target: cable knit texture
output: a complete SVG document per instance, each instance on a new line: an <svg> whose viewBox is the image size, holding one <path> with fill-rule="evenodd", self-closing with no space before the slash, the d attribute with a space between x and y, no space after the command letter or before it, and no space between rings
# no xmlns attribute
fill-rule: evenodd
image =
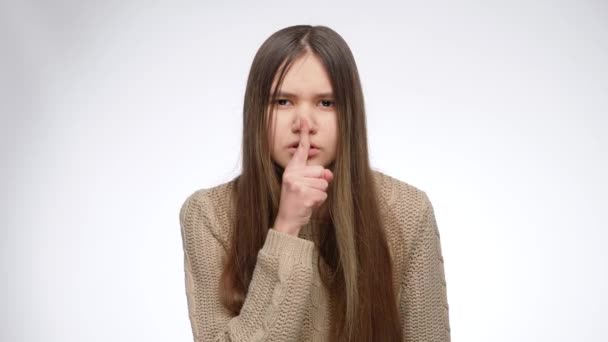
<svg viewBox="0 0 608 342"><path fill-rule="evenodd" d="M234 185L234 180L210 188L194 191L183 203L179 215L184 254L185 288L189 318L195 342L210 341L327 341L330 325L328 292L322 284L317 267L318 249L312 241L309 224L303 227L298 237L279 232L269 227L264 245L259 252L246 299L239 315L234 316L220 303L219 286L223 259L231 242L231 228L229 214L231 206L230 193ZM443 259L439 233L432 204L424 191L374 169L374 177L394 268L393 282L405 341L450 341L449 315Z"/></svg>

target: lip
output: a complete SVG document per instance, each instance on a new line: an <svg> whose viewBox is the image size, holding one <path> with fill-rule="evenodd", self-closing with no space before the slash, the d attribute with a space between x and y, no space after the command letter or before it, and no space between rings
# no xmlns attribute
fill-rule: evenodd
<svg viewBox="0 0 608 342"><path fill-rule="evenodd" d="M320 153L320 149L319 149L315 147L313 149L312 145L311 148L309 150L308 157L312 157L315 156ZM297 149L297 147L288 147L288 150L290 154L294 154Z"/></svg>
<svg viewBox="0 0 608 342"><path fill-rule="evenodd" d="M297 148L299 144L299 141L295 141L287 146L289 148ZM316 144L310 143L310 148L313 149L311 148L319 149L319 148Z"/></svg>

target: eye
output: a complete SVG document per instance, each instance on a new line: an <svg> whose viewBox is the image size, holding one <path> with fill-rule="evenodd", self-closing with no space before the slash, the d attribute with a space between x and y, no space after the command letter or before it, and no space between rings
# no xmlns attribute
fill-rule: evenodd
<svg viewBox="0 0 608 342"><path fill-rule="evenodd" d="M280 106L285 105L286 100L287 102L290 100L284 99L278 99L274 101L276 102L275 103L280 105L282 105Z"/></svg>
<svg viewBox="0 0 608 342"><path fill-rule="evenodd" d="M329 107L335 105L335 101L327 100L322 100L321 103L324 104L324 107Z"/></svg>

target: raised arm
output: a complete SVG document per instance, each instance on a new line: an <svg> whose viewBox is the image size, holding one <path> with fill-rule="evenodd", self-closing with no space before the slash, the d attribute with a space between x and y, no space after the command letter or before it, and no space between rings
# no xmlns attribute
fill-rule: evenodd
<svg viewBox="0 0 608 342"><path fill-rule="evenodd" d="M219 284L222 271L222 259L227 252L214 234L213 219L208 215L209 204L204 194L190 196L183 204L180 213L180 223L183 243L185 278L189 317L195 342L210 341L293 341L298 340L309 300L313 271L314 243L310 241L271 229L267 233L265 244L258 254L257 261L245 301L239 315L233 316L221 304L219 294Z"/></svg>
<svg viewBox="0 0 608 342"><path fill-rule="evenodd" d="M417 236L402 287L402 294L400 302L400 311L402 326L404 334L404 341L413 342L450 342L450 334L449 315L443 257L440 242L440 237L432 205L425 192L423 198L424 207L422 208Z"/></svg>

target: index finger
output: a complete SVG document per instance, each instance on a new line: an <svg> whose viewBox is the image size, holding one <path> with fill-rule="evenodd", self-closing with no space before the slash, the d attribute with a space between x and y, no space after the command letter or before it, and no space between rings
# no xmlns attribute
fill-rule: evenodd
<svg viewBox="0 0 608 342"><path fill-rule="evenodd" d="M300 141L298 147L288 165L297 166L306 166L310 147L309 128L307 123L303 118L300 123Z"/></svg>

